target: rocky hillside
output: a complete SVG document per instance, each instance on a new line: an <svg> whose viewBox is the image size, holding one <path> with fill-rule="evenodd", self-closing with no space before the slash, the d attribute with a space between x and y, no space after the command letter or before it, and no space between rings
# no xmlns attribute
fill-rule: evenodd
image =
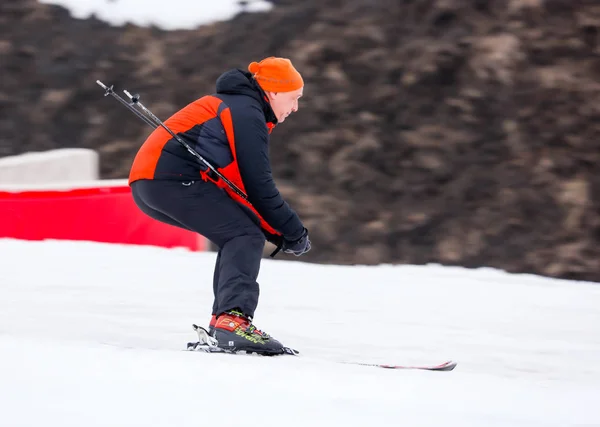
<svg viewBox="0 0 600 427"><path fill-rule="evenodd" d="M188 31L165 32L155 28L111 27L97 20L73 20L65 9L28 0L3 0L0 7L0 156L61 147L92 147L101 153L103 178L125 178L136 151L150 129L111 98L105 98L95 79L142 94L142 101L163 119L190 101L214 90L214 81L222 71L271 55L290 57L307 82L300 111L272 134L272 161L280 189L305 220L315 245L305 260L341 263L439 263L449 265L486 266L558 277L600 281L600 50L599 45L600 5L593 0L281 0L268 14L243 14L233 20Z"/></svg>

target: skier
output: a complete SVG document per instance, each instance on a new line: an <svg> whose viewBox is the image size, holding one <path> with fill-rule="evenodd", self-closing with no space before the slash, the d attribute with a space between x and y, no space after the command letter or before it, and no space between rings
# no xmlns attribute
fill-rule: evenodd
<svg viewBox="0 0 600 427"><path fill-rule="evenodd" d="M246 201L210 169L203 166L162 127L156 128L145 141L134 159L129 178L134 201L142 212L159 221L199 233L215 244L218 248L213 280L214 300L209 331L223 349L235 351L251 351L264 354L280 354L284 352L282 344L253 325L252 321L259 298L258 276L265 240L275 243L283 252L299 256L309 251L311 246L307 230L294 210L284 201L273 180L268 152L269 136L276 124L283 123L290 114L297 111L304 84L302 77L288 58L270 57L249 64L248 70L234 69L225 72L216 80L216 93L204 96L184 107L169 118L164 124L187 142L228 180L247 195Z"/></svg>

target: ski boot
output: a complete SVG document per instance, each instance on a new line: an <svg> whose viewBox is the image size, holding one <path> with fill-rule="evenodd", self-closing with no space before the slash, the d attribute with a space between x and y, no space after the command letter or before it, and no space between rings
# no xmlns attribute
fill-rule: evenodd
<svg viewBox="0 0 600 427"><path fill-rule="evenodd" d="M288 352L286 348L278 341L255 327L251 322L252 319L237 310L231 310L218 316L212 336L217 342L218 347L228 352L239 353L237 352L254 353L264 355L278 355Z"/></svg>

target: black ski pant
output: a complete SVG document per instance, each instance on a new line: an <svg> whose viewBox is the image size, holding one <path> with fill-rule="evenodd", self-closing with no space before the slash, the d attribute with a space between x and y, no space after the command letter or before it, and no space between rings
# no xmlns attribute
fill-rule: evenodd
<svg viewBox="0 0 600 427"><path fill-rule="evenodd" d="M259 286L257 282L265 241L265 237L255 218L213 183L200 180L183 182L171 180L139 180L131 184L133 198L138 207L147 215L159 221L198 233L207 238L219 248L217 256L213 279L214 300L212 313L217 315L236 307L249 317L253 317L259 299Z"/></svg>

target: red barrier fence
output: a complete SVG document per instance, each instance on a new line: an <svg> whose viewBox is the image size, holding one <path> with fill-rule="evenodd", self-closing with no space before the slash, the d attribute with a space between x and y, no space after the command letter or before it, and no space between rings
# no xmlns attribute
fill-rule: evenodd
<svg viewBox="0 0 600 427"><path fill-rule="evenodd" d="M206 250L206 240L197 234L162 223L146 216L136 206L132 198L130 188L126 185L93 186L63 190L35 190L0 191L0 238L13 238L27 240L57 239L62 240L81 240L101 242L160 246L169 248L182 247L197 251Z"/></svg>

